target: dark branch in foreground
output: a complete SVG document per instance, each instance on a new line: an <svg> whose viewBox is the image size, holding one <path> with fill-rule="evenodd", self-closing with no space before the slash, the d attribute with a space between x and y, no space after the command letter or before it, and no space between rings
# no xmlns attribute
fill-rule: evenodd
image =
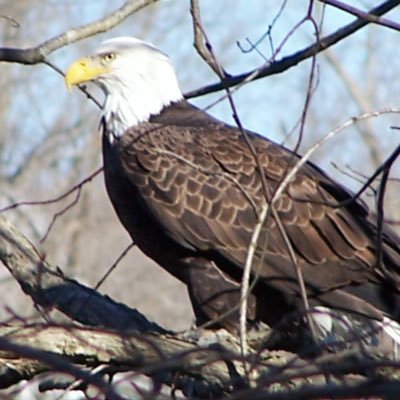
<svg viewBox="0 0 400 400"><path fill-rule="evenodd" d="M104 382L83 376L82 371L78 376L72 365L76 364L87 367L102 365L108 365L114 372L132 370L138 370L151 376L156 374L158 380L185 389L186 381L182 377L198 379L209 386L209 391L228 391L233 382L224 359L234 359L227 351L224 357L222 352L199 347L198 343L171 335L151 334L124 334L114 331L105 331L69 326L47 326L38 325L30 327L0 327L0 387L5 388L23 379L29 379L40 373L51 370L68 373L75 377L83 380L87 383L102 388ZM173 378L178 372L182 376L178 379ZM61 356L65 357L63 364L59 364ZM16 359L15 354L21 356ZM51 353L53 358L48 358Z"/></svg>
<svg viewBox="0 0 400 400"><path fill-rule="evenodd" d="M371 18L383 15L393 9L400 4L400 0L389 0L367 12L372 17L367 19L360 17L355 21L343 27L332 34L322 38L315 43L296 53L283 58L278 61L269 62L258 69L232 76L227 76L221 81L186 93L185 96L187 99L197 97L215 92L244 83L248 79L252 81L283 72L303 61L310 58L346 38L352 34L370 23L375 22Z"/></svg>
<svg viewBox="0 0 400 400"><path fill-rule="evenodd" d="M181 389L184 393L204 398L218 397L223 394L234 393L233 398L253 398L258 395L264 399L313 399L332 394L343 395L355 395L364 394L367 387L375 394L390 393L400 389L400 382L394 380L393 374L390 380L376 374L373 379L367 380L359 375L353 375L340 379L332 378L331 385L326 385L323 373L350 374L355 371L362 371L394 367L395 363L374 361L359 357L356 353L335 354L322 357L314 361L301 359L287 352L273 352L265 351L257 354L257 363L252 363L257 377L252 387L246 385L242 374L240 358L236 355L238 347L228 334L217 337L219 341L207 347L203 335L183 337L179 335L163 335L147 333L141 335L98 330L69 326L52 326L36 325L28 327L0 327L0 387L4 388L16 383L23 379L30 379L41 373L51 371L65 373L83 381L85 385L93 385L113 399L117 398L111 386L107 386L100 375L92 375L80 367L91 368L101 365L106 367L105 372L125 372L131 370L146 374L159 382Z"/></svg>
<svg viewBox="0 0 400 400"><path fill-rule="evenodd" d="M43 372L62 372L96 388L111 399L121 399L112 386L105 383L101 375L94 375L86 369L106 365L105 374L110 367L113 372L128 371L148 375L155 382L166 384L179 389L186 395L209 398L233 393L235 399L259 396L265 399L319 398L331 390L338 395L364 393L367 386L373 394L382 391L382 369L387 370L385 384L391 391L400 389L400 382L394 380L394 373L400 369L399 364L356 352L340 352L321 356L313 360L301 359L297 355L282 351L268 351L261 348L260 332L250 332L248 336L252 343L246 363L252 367L252 382L248 382L243 370L243 359L239 354L239 339L223 331L212 332L203 330L190 331L183 334L169 333L155 323L149 321L140 313L99 294L75 281L66 278L59 269L51 266L25 237L10 225L4 216L0 214L0 259L28 295L40 306L56 308L74 320L96 328L79 327L75 325L52 326L48 324L29 326L0 327L0 386L4 388L25 379L30 379ZM328 386L325 380L325 374L335 374ZM369 378L360 376L368 370Z"/></svg>

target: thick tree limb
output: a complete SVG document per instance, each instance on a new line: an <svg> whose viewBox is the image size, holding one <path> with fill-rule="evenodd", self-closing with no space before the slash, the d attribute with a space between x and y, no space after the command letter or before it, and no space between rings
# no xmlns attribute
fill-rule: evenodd
<svg viewBox="0 0 400 400"><path fill-rule="evenodd" d="M167 331L155 323L149 321L140 313L64 276L60 270L51 266L27 239L11 225L4 215L0 215L0 259L20 285L24 292L32 298L36 305L56 308L74 320L87 325L111 329L113 332L97 331L73 327L66 327L0 328L0 346L0 350L13 353L13 357L0 352L0 382L3 387L23 379L27 379L47 370L58 371L58 360L39 352L50 352L68 357L69 361L76 362L78 358L85 365L108 363L115 365L146 368L150 366L158 371L167 367L175 371L175 362L180 366L181 376L179 382L186 386L191 369L195 369L194 376L202 376L202 381L206 382L208 393L212 393L217 386L219 391L234 387L229 367L211 363L223 359L220 348L210 359L208 349L206 363L198 347L198 343L209 342L208 338L198 334L187 339L167 335ZM162 382L170 384L172 379L169 374ZM196 355L187 355L186 352L195 350ZM74 374L74 369L68 373L78 378L83 377ZM188 368L185 376L182 372ZM130 336L124 335L129 330ZM174 386L178 384L174 378ZM76 341L81 341L80 347ZM5 358L1 361L2 353ZM219 382L216 387L216 378Z"/></svg>
<svg viewBox="0 0 400 400"><path fill-rule="evenodd" d="M208 398L226 393L233 393L240 398L240 393L250 393L244 379L243 360L240 356L238 339L227 333L201 331L187 332L183 334L168 333L156 324L148 321L142 314L99 294L75 281L66 278L58 268L53 268L25 237L20 233L0 213L0 259L25 291L37 304L47 307L55 307L75 320L90 325L108 329L42 325L17 327L0 327L0 386L5 387L24 379L29 379L44 371L63 372L90 385L107 394L110 399L122 399L102 379L81 368L106 365L117 371L133 370L150 376L157 381L181 389L185 394ZM265 399L288 398L304 391L318 399L317 393L327 393L323 374L330 373L340 374L357 373L380 367L396 368L399 364L369 358L362 354L341 353L320 357L314 361L304 360L293 354L285 352L273 352L252 348L246 363L255 371L253 385L263 393ZM354 375L346 376L344 382L350 382L353 393L357 393L358 385L365 384L365 379L358 376L354 387ZM281 392L276 395L276 384ZM397 389L399 383L393 382ZM305 385L314 385L313 389Z"/></svg>
<svg viewBox="0 0 400 400"><path fill-rule="evenodd" d="M355 21L341 28L335 32L325 37L321 38L315 43L289 56L283 58L278 61L269 62L258 69L232 76L227 76L221 81L186 93L184 97L189 98L197 97L215 92L247 82L283 72L303 61L309 58L346 38L363 27L372 22L371 18L383 15L393 9L400 4L400 0L387 0L367 13L372 17L368 20L360 17Z"/></svg>
<svg viewBox="0 0 400 400"><path fill-rule="evenodd" d="M32 65L44 62L47 56L52 52L60 48L77 41L111 29L132 14L141 9L158 0L129 0L121 7L102 19L82 26L78 28L69 30L34 47L25 49L0 47L0 61L18 63Z"/></svg>
<svg viewBox="0 0 400 400"><path fill-rule="evenodd" d="M188 380L187 376L198 378L207 383L211 392L218 389L218 392L229 389L233 384L231 373L220 352L204 349L199 349L198 344L169 335L162 335L149 333L140 335L136 334L125 335L115 331L103 331L77 327L45 326L38 325L33 327L0 327L0 387L7 387L23 379L29 379L40 373L51 370L61 372L66 372L77 378L82 378L85 382L94 384L97 388L99 382L94 381L81 374L77 376L74 370L69 370L69 366L73 363L91 367L101 364L109 365L114 372L138 369L150 375L156 375L165 383L180 385ZM54 360L60 360L54 356L64 356L64 364L58 365ZM181 373L180 379L173 379L176 373ZM49 358L50 353L54 358ZM186 381L181 377L186 376ZM162 370L164 375L160 376Z"/></svg>
<svg viewBox="0 0 400 400"><path fill-rule="evenodd" d="M52 267L27 239L11 225L4 215L0 215L0 259L20 285L23 291L30 296L37 305L44 307L54 307L74 320L90 326L105 327L120 330L130 329L139 332L152 331L162 333L167 332L155 323L148 321L141 313L98 293L91 289L71 279L66 278L58 268Z"/></svg>
<svg viewBox="0 0 400 400"><path fill-rule="evenodd" d="M358 375L350 375L339 379L333 378L330 384L326 385L323 373L347 374L357 370L373 372L376 367L395 367L396 363L386 362L377 363L360 357L356 352L323 356L314 361L301 359L287 352L271 352L265 351L257 354L257 361L249 359L257 373L256 389L248 387L244 384L240 360L237 355L238 344L222 339L218 346L205 347L202 336L188 340L178 335L144 334L123 334L113 331L105 331L76 327L38 325L30 327L0 327L0 387L7 387L24 379L30 379L43 372L63 372L83 381L85 385L92 385L109 394L109 398L117 398L111 387L107 387L101 376L93 375L78 367L108 366L105 371L115 372L133 370L150 376L157 381L181 389L184 393L206 398L220 396L224 393L235 393L233 398L252 398L255 394L265 399L305 399L320 398L334 393L352 395L365 393L367 386L374 393L386 393L377 374L374 379L368 380ZM390 389L387 393L400 389L400 382L393 380L384 382Z"/></svg>
<svg viewBox="0 0 400 400"><path fill-rule="evenodd" d="M1 369L0 378L0 387L5 388L24 379L29 379L38 374L49 370L66 373L84 381L88 384L92 384L103 392L104 395L111 400L124 400L122 397L115 393L111 386L101 378L75 366L64 359L54 352L47 351L36 347L31 347L24 344L15 343L16 340L0 337L0 355L1 353L0 364ZM27 332L27 334L32 334L32 332ZM17 329L11 328L15 331ZM20 356L15 358L16 355Z"/></svg>
<svg viewBox="0 0 400 400"><path fill-rule="evenodd" d="M108 363L122 367L143 367L155 364L157 371L162 368L173 368L174 363L179 363L181 369L197 367L196 375L201 375L211 387L207 390L212 391L217 378L221 383L217 387L232 386L228 367L207 365L209 360L200 368L202 356L198 351L194 356L185 353L197 349L197 345L190 341L166 335L166 331L155 323L149 321L140 313L110 299L64 276L60 270L52 267L40 254L29 241L10 224L4 216L0 214L0 259L18 282L25 293L29 295L37 305L44 307L54 307L74 320L93 326L113 329L113 332L97 331L87 329L66 327L0 328L0 349L15 355L0 353L0 386L4 387L23 379L27 379L50 369L59 371L58 365L52 357L49 361L46 354L40 352L51 352L60 355L67 356L69 360L75 362L78 358L83 364L90 365ZM163 383L170 383L171 378L169 374ZM124 335L128 330L136 334L128 336ZM74 376L81 379L74 372L68 370ZM204 340L200 335L196 340ZM169 365L164 365L161 361L165 361Z"/></svg>

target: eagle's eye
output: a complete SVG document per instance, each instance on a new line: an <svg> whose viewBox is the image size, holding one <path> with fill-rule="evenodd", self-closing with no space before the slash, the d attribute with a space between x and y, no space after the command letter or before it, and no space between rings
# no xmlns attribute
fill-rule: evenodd
<svg viewBox="0 0 400 400"><path fill-rule="evenodd" d="M108 63L115 59L116 58L116 54L112 52L108 53L106 53L101 55L102 62L104 63Z"/></svg>

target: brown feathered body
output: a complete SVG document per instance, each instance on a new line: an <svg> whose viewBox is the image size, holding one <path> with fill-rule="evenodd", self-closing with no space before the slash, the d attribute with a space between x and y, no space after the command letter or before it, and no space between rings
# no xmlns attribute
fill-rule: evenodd
<svg viewBox="0 0 400 400"><path fill-rule="evenodd" d="M296 154L254 133L247 133L261 163L267 187L265 194L255 159L241 132L236 128L220 122L185 101L180 101L167 107L158 115L130 129L110 144L106 131L103 140L104 167L107 190L120 220L141 250L172 274L187 285L198 323L217 320L216 325L232 329L237 326L241 279L251 238L263 204L270 200L281 181L300 158ZM289 312L303 309L294 262L301 268L310 305L345 311L379 320L386 316L399 321L400 258L399 239L393 232L384 229L381 245L381 263L377 264L377 229L375 220L363 203L352 199L352 194L311 163L306 163L296 174L273 205L263 226L252 265L253 290L248 302L248 319L254 321L260 320L274 326Z"/></svg>

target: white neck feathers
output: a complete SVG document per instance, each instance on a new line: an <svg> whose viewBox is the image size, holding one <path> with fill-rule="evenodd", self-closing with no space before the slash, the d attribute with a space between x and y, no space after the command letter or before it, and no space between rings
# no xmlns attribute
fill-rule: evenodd
<svg viewBox="0 0 400 400"><path fill-rule="evenodd" d="M103 111L103 117L111 140L122 135L127 129L140 123L148 121L151 116L159 114L163 108L183 98L174 69L169 58L162 52L150 45L136 39L135 43L128 42L129 48L124 46L110 66L110 73L103 75L98 81L106 96ZM110 47L111 41L106 41L98 51L102 53L109 51L106 46ZM133 38L124 38L128 41ZM118 44L121 45L121 37Z"/></svg>

